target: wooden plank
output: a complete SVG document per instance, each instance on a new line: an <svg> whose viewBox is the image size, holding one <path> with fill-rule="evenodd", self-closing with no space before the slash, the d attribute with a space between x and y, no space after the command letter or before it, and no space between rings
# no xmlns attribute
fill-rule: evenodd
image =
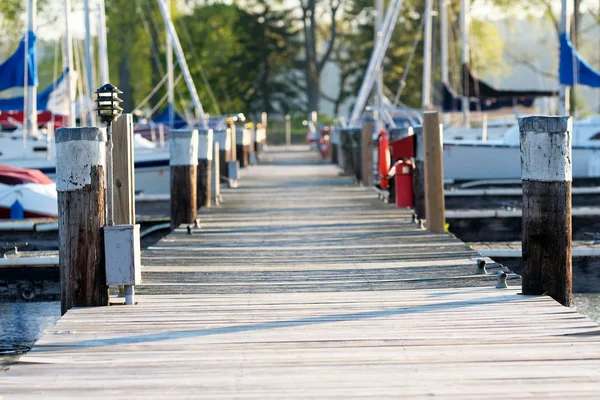
<svg viewBox="0 0 600 400"><path fill-rule="evenodd" d="M475 275L477 252L451 235L426 232L411 221L411 213L378 201L375 195L355 186L348 177L340 177L335 166L322 164L317 155L292 145L289 154L276 147L263 154L262 164L247 171L240 189L223 189L224 202L220 207L201 210L202 229L177 229L143 254L143 285L136 287L139 305L72 309L18 363L2 374L2 393L7 399L49 397L72 398L104 397L117 394L131 398L294 399L315 398L397 398L399 393L408 398L504 399L509 398L596 398L600 371L600 326L546 296L520 296L520 278L514 274L509 289L495 289L496 272L503 268L489 260L489 276Z"/></svg>
<svg viewBox="0 0 600 400"><path fill-rule="evenodd" d="M114 199L114 215L113 219L115 224L134 224L135 222L134 176L133 169L133 120L131 114L124 114L112 124L113 150L113 177Z"/></svg>

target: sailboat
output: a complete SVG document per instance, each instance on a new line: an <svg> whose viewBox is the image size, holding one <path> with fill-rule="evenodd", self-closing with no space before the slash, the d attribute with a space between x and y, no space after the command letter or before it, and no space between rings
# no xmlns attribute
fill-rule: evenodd
<svg viewBox="0 0 600 400"><path fill-rule="evenodd" d="M44 91L36 94L37 78L37 70L35 40L36 0L28 0L28 14L29 18L28 31L16 52L7 61L0 65L0 90L5 87L24 87L24 97L0 100L0 110L4 110L16 116L24 115L22 128L8 134L0 135L0 163L23 168L38 169L53 179L56 172L52 130L39 131L36 119L39 110L56 116L57 126L75 126L76 121L75 106L75 78L70 70L73 68L72 41L69 30L70 0L64 0L65 23L67 30L65 36L65 50L63 60L64 71L60 77ZM169 193L169 147L158 145L144 138L139 134L134 134L135 189L137 193L158 194ZM178 38L163 0L158 0L167 29L167 35L174 45L176 55L201 123L205 119L203 110L185 60ZM106 45L106 31L103 0L98 0L97 6L99 19L98 28L100 55L99 59L101 80L108 82L108 69ZM89 41L89 0L85 0L86 20L86 37ZM29 71L28 79L16 74L18 79L12 79L14 74L5 71ZM93 112L88 112L88 125L94 125ZM94 87L89 72L87 81L88 90ZM86 60L90 53L86 50ZM32 97L37 100L31 104ZM81 114L82 123L85 116ZM172 92L171 84L168 92ZM170 64L172 72L172 58ZM86 43L88 49L90 44Z"/></svg>
<svg viewBox="0 0 600 400"><path fill-rule="evenodd" d="M444 175L447 180L458 181L467 181L482 180L486 183L519 182L521 177L520 156L520 140L518 126L514 125L505 132L502 139L489 141L475 140L454 140L444 139ZM490 109L513 104L529 105L535 97L556 96L558 92L536 91L505 91L496 89L478 80L479 93L474 93L476 78L468 68L466 55L463 59L463 93L466 93L461 102L444 81L444 109L451 108L457 109L468 115L475 102L479 102L478 106ZM600 116L573 121L572 146L573 158L573 178L577 180L600 179ZM568 102L564 95L565 87L577 83L593 87L600 88L600 73L587 64L573 47L568 37L568 21L566 0L563 0L561 17L562 27L559 40L560 54L559 73L561 88L561 114L568 114ZM468 6L466 4L463 14L467 16ZM494 100L486 104L486 99ZM445 129L444 136L447 137Z"/></svg>

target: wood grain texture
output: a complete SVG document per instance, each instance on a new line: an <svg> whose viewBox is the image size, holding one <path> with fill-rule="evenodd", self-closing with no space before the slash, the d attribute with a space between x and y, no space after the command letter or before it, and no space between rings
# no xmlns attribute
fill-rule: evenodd
<svg viewBox="0 0 600 400"><path fill-rule="evenodd" d="M362 178L362 182L365 187L369 187L373 186L374 175L373 168L373 123L364 123L362 128L361 135L361 160L362 170L361 174Z"/></svg>
<svg viewBox="0 0 600 400"><path fill-rule="evenodd" d="M171 226L173 230L181 224L189 224L195 221L197 217L197 165L190 165L186 166L170 166L170 188Z"/></svg>
<svg viewBox="0 0 600 400"><path fill-rule="evenodd" d="M423 139L424 153L425 195L427 222L427 226L430 231L440 233L445 231L445 216L443 172L442 141L440 130L440 124L438 112L425 112L423 119Z"/></svg>
<svg viewBox="0 0 600 400"><path fill-rule="evenodd" d="M123 114L112 126L113 144L113 178L114 200L114 215L113 219L115 224L135 224L135 214L134 172L133 153L133 122L131 114Z"/></svg>
<svg viewBox="0 0 600 400"><path fill-rule="evenodd" d="M509 289L495 290L495 273L503 268L489 261L489 275L475 275L477 253L450 234L425 232L411 221L411 212L380 202L375 194L353 184L352 179L339 176L339 169L319 159L318 154L293 145L288 152L273 147L263 154L263 163L247 171L239 189L223 189L224 205L201 210L202 227L189 236L184 228L176 230L143 253L143 284L136 287L139 303L136 307L108 307L71 310L37 342L32 351L2 375L2 393L5 398L104 398L117 395L134 399L161 398L253 399L414 398L478 399L536 398L596 398L600 376L600 326L546 296L520 296L520 278L510 274Z"/></svg>
<svg viewBox="0 0 600 400"><path fill-rule="evenodd" d="M572 297L572 237L571 200L571 182L547 182L523 180L522 241L523 269L523 293L539 295L546 293L562 304L570 306Z"/></svg>
<svg viewBox="0 0 600 400"><path fill-rule="evenodd" d="M424 172L424 161L420 160L415 160L415 167L413 171L413 188L415 205L414 209L418 219L426 219L425 191Z"/></svg>
<svg viewBox="0 0 600 400"><path fill-rule="evenodd" d="M103 227L105 223L105 204L104 171L102 166L91 166L91 184L86 186L79 190L66 192L58 192L59 257L61 289L61 314L65 314L72 307L108 306L108 289L106 282Z"/></svg>
<svg viewBox="0 0 600 400"><path fill-rule="evenodd" d="M211 206L212 190L212 160L205 160L199 159L197 169L197 202L198 208Z"/></svg>

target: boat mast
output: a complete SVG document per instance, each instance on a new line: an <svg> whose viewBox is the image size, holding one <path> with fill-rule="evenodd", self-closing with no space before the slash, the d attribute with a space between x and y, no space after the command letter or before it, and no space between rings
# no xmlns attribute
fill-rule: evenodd
<svg viewBox="0 0 600 400"><path fill-rule="evenodd" d="M364 79L362 83L353 108L348 121L349 125L356 125L360 123L361 115L363 111L374 85L377 70L382 66L383 60L393 32L403 1L404 0L391 0L388 5L381 31L382 31L381 39L376 42L368 64Z"/></svg>
<svg viewBox="0 0 600 400"><path fill-rule="evenodd" d="M431 108L431 68L432 46L432 0L425 0L424 21L424 55L423 68L422 91L422 102L421 106L423 110L427 110Z"/></svg>
<svg viewBox="0 0 600 400"><path fill-rule="evenodd" d="M166 52L167 74L167 89L168 96L167 105L169 112L168 119L169 127L173 128L174 122L174 79L173 56L173 43L170 35L168 29L166 29ZM168 15L170 19L171 5L171 0L165 0Z"/></svg>
<svg viewBox="0 0 600 400"><path fill-rule="evenodd" d="M375 125L375 130L378 134L384 128L383 119L383 69L381 66L377 72L377 78L376 87L377 92L375 98L375 111L374 116L376 127ZM377 42L381 40L382 36L382 32L384 9L383 0L375 0L376 4L376 13L375 30L374 47Z"/></svg>
<svg viewBox="0 0 600 400"><path fill-rule="evenodd" d="M104 0L98 0L97 4L98 10L98 37L100 73L100 84L103 85L110 82L109 81L108 53L107 48L106 21L105 7Z"/></svg>
<svg viewBox="0 0 600 400"><path fill-rule="evenodd" d="M37 19L37 0L28 0L28 31L26 34L25 45L25 86L24 90L26 99L25 116L23 135L24 146L26 143L28 133L33 136L37 135L37 87L34 82L27 82L29 74L28 72L28 68L37 68L37 65L29 65L29 42L29 31L34 32L36 31Z"/></svg>
<svg viewBox="0 0 600 400"><path fill-rule="evenodd" d="M468 40L470 24L470 0L461 0L461 4L460 21L462 37L461 39L462 45L462 63L461 68L462 72L463 92L462 100L463 122L466 127L470 126L470 122L469 85L468 67L469 61L469 42Z"/></svg>
<svg viewBox="0 0 600 400"><path fill-rule="evenodd" d="M449 88L449 80L448 57L448 31L447 0L440 0L440 34L441 38L440 42L441 48L441 79L444 86ZM444 123L447 123L447 117L445 113L442 113L442 118Z"/></svg>
<svg viewBox="0 0 600 400"><path fill-rule="evenodd" d="M561 84L559 86L559 115L570 115L570 86ZM568 5L567 0L562 0L560 30L560 35L568 35L569 30Z"/></svg>
<svg viewBox="0 0 600 400"><path fill-rule="evenodd" d="M448 23L447 8L447 0L440 0L440 19L441 41L441 79L443 84L449 86L449 80L448 57L448 28L447 21Z"/></svg>
<svg viewBox="0 0 600 400"><path fill-rule="evenodd" d="M204 127L207 123L202 105L192 78L187 65L183 51L166 6L164 0L158 0L158 2L164 22L171 37L176 56L182 73L196 110L196 113L200 119Z"/></svg>
<svg viewBox="0 0 600 400"><path fill-rule="evenodd" d="M87 93L91 96L92 93L94 93L93 70L93 66L92 55L93 51L92 46L91 32L90 21L90 13L89 0L84 0L85 26L85 47L84 51L85 55L85 68L87 72L86 76L87 78ZM89 126L96 126L95 113L90 109L88 112L88 116Z"/></svg>
<svg viewBox="0 0 600 400"><path fill-rule="evenodd" d="M73 75L74 71L73 66L72 38L69 26L69 19L71 8L70 0L64 0L65 30L65 41L63 57L63 63L64 69L69 71L66 76L67 96L69 104L69 112L68 119L65 126L70 127L76 126L75 104L74 97L74 84Z"/></svg>

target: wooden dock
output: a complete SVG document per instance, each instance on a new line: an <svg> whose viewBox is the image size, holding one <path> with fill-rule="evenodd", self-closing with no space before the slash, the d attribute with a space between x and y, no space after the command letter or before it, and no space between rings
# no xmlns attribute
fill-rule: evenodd
<svg viewBox="0 0 600 400"><path fill-rule="evenodd" d="M379 202L373 192L355 186L333 166L322 163L316 155L296 147L286 153L275 149L264 155L262 165L243 172L239 188L225 190L223 206L200 211L200 228L179 228L143 254L143 285L136 287L138 305L72 309L15 365L0 376L0 398L17 398L170 398L250 399L317 398L422 398L439 397L465 399L549 398L598 398L600 387L600 326L548 297L520 295L520 278L509 274L509 289L495 289L498 264L488 263L488 275L476 275L478 254L450 234L429 234L412 221L410 212Z"/></svg>

